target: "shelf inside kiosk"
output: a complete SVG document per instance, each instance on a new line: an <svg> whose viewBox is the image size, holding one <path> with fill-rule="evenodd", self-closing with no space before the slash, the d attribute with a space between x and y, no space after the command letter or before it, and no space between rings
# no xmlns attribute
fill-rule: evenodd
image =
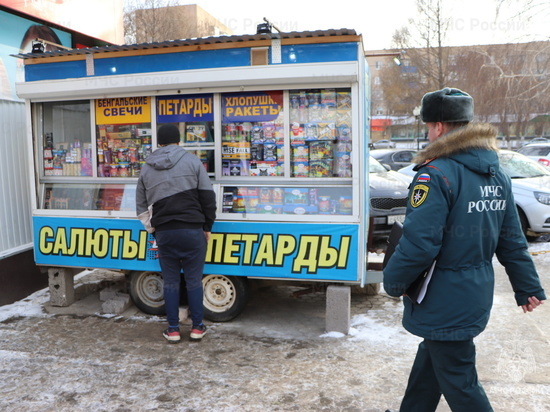
<svg viewBox="0 0 550 412"><path fill-rule="evenodd" d="M289 132L291 145L292 177L324 178L329 177L352 177L352 170L351 159L352 145L351 122L352 118L351 105L351 93L349 89L321 89L317 90L298 90L290 91L290 128Z"/></svg>
<svg viewBox="0 0 550 412"><path fill-rule="evenodd" d="M38 135L42 137L42 163L44 176L93 176L92 161L92 139L90 127L90 101L74 101L72 102L53 102L41 103L34 106L35 114L43 120L39 124Z"/></svg>
<svg viewBox="0 0 550 412"><path fill-rule="evenodd" d="M210 176L214 176L215 168L215 153L214 130L214 121L196 121L192 122L186 121L181 122L173 122L157 123L159 128L164 124L172 124L179 128L180 134L180 140L179 145L185 148L186 151L198 157L201 161L206 170Z"/></svg>
<svg viewBox="0 0 550 412"><path fill-rule="evenodd" d="M97 177L138 177L147 156L152 152L151 138L152 134L150 122L141 124L119 124L97 125L97 162L98 166Z"/></svg>
<svg viewBox="0 0 550 412"><path fill-rule="evenodd" d="M343 186L339 187L279 187L257 186L224 186L222 213L273 214L298 215L352 215L352 188Z"/></svg>

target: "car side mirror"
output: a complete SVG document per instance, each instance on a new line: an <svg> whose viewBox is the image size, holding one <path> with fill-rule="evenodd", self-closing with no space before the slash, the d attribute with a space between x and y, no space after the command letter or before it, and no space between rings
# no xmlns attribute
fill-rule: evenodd
<svg viewBox="0 0 550 412"><path fill-rule="evenodd" d="M390 166L387 164L382 164L387 171L391 171L392 170Z"/></svg>

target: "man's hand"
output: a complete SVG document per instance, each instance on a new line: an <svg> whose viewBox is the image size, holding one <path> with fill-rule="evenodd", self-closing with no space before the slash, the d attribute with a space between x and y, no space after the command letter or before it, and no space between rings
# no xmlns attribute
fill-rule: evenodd
<svg viewBox="0 0 550 412"><path fill-rule="evenodd" d="M537 307L540 305L541 305L545 302L538 300L536 297L532 296L534 297L529 297L528 300L529 303L521 306L523 310L524 313L531 312Z"/></svg>
<svg viewBox="0 0 550 412"><path fill-rule="evenodd" d="M209 239L210 241L211 232L206 232L206 231L204 232L207 243L208 243Z"/></svg>

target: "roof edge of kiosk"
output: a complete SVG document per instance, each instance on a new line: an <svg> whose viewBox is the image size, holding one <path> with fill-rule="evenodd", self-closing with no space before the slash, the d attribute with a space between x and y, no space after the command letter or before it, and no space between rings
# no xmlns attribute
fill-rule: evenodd
<svg viewBox="0 0 550 412"><path fill-rule="evenodd" d="M25 82L17 83L17 94L22 98L35 100L65 98L69 95L76 99L81 97L99 98L115 94L129 95L135 92L155 94L168 90L186 89L186 92L225 87L257 87L267 84L294 85L314 82L332 77L339 83L357 81L358 72L357 57L362 52L357 49L362 37L353 30L332 30L211 37L117 46L99 47L17 55L25 61ZM270 49L267 64L252 64L250 51L256 48ZM293 53L298 59L292 58Z"/></svg>
<svg viewBox="0 0 550 412"><path fill-rule="evenodd" d="M134 52L141 52L152 51L152 54L159 54L163 52L175 52L167 49L193 47L197 50L203 50L211 46L218 48L226 48L243 47L244 42L265 42L269 43L274 39L280 39L283 44L304 43L318 43L337 42L348 41L359 41L361 37L352 29L331 29L313 31L272 33L249 35L215 36L200 38L196 38L147 43L116 45L65 50L61 50L41 53L21 53L16 57L26 60L26 64L40 63L41 60L47 60L57 57L62 57L64 62L69 56L77 56L83 58L87 54L94 54L97 59L102 54L120 53L124 55Z"/></svg>

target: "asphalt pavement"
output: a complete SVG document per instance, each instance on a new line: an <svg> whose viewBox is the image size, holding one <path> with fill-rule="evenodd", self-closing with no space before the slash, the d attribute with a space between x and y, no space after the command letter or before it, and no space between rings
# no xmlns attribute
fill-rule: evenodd
<svg viewBox="0 0 550 412"><path fill-rule="evenodd" d="M9 411L240 411L383 411L389 408L398 409L419 339L407 333L401 326L402 302L381 292L373 297L356 291L352 295L352 327L349 335L325 334L325 293L322 289L303 294L300 288L284 286L266 286L256 289L249 304L239 317L228 323L208 323L208 332L202 342L189 342L185 335L180 344L169 344L160 336L165 324L163 319L143 314L132 306L120 315L102 313L98 290L105 285L115 285L122 280L117 274L98 271L80 278L80 300L66 309L48 306L46 291L33 299L40 302L41 310L25 313L0 321L0 410ZM489 327L476 340L479 376L496 411L505 412L527 411L531 412L550 411L550 303L526 315L517 307L503 268L495 261L496 280L495 302ZM544 244L532 252L546 289L550 290L550 252ZM443 398L437 411L450 411Z"/></svg>

